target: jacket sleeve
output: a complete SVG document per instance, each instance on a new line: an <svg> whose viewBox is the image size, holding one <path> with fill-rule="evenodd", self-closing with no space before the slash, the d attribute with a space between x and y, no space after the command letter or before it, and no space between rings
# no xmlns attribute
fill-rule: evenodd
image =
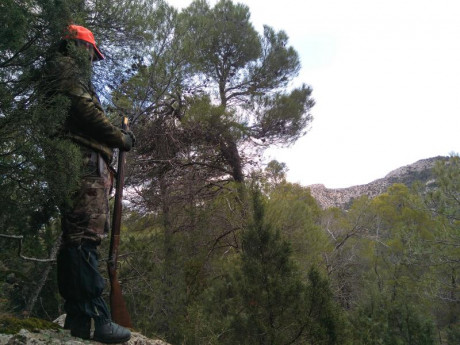
<svg viewBox="0 0 460 345"><path fill-rule="evenodd" d="M113 125L108 119L100 103L95 94L91 90L80 83L73 85L67 92L71 102L71 110L70 114L72 118L68 120L80 133L90 137L111 147L123 148L124 144L123 139L124 135L119 128Z"/></svg>

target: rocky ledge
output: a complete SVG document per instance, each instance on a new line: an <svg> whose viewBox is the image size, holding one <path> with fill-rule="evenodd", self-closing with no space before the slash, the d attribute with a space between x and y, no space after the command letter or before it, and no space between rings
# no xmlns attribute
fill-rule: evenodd
<svg viewBox="0 0 460 345"><path fill-rule="evenodd" d="M68 331L62 329L58 330L41 330L34 332L23 329L21 329L17 334L11 335L0 334L0 345L77 345L102 344L97 342L89 341L78 338L72 337ZM138 333L133 332L130 340L123 344L130 345L170 345L163 341L150 339Z"/></svg>
<svg viewBox="0 0 460 345"><path fill-rule="evenodd" d="M22 329L15 334L0 334L0 345L80 345L97 344L104 345L98 342L85 340L71 336L70 331L60 328L58 329L52 329L32 330ZM139 333L133 332L131 338L128 342L124 343L126 345L171 345L161 340L154 340L146 337ZM62 327L65 316L62 316L54 321Z"/></svg>

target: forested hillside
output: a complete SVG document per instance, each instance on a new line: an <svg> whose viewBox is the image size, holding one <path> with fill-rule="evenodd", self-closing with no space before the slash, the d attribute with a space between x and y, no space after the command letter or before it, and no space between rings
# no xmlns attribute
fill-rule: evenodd
<svg viewBox="0 0 460 345"><path fill-rule="evenodd" d="M62 313L64 303L58 295L54 262L60 231L60 208L78 182L81 158L73 143L59 135L69 104L65 97L45 107L42 86L44 69L69 22L86 26L93 31L106 60L97 63L92 77L109 117L118 125L121 114L127 115L137 139L135 149L128 153L126 203L123 221L119 279L136 329L146 335L160 337L172 344L460 344L459 266L460 262L460 161L457 155L433 167L434 187L428 191L423 184L394 184L373 199L362 195L347 208L321 208L307 187L285 181L286 165L275 160L264 166L260 157L264 150L274 144L288 145L305 135L314 109L312 90L306 83L296 88L290 83L300 70L300 61L286 34L265 25L263 32L255 31L247 6L224 0L212 6L201 0L180 11L159 0L35 0L29 1L3 0L0 7L0 315L31 316L52 320ZM104 243L101 257L106 257L108 243Z"/></svg>

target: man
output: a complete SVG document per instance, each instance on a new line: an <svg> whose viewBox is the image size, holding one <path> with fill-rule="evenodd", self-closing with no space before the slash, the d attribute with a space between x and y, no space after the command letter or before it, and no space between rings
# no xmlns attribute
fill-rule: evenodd
<svg viewBox="0 0 460 345"><path fill-rule="evenodd" d="M110 123L107 118L90 81L91 62L105 59L96 45L92 32L82 26L70 25L60 45L57 57L49 64L47 76L47 93L51 99L55 96L65 96L70 102L68 113L64 127L64 135L78 145L82 158L82 165L80 187L71 197L71 204L62 206L62 245L58 257L58 280L59 290L65 301L64 308L67 314L64 328L70 329L72 335L90 340L91 319L95 322L93 340L105 343L120 343L130 340L130 331L112 322L106 303L101 296L105 283L98 270L98 258L97 247L109 229L109 210L108 199L111 180L108 166L112 159L114 147L128 152L134 144L134 137L132 133L125 132Z"/></svg>

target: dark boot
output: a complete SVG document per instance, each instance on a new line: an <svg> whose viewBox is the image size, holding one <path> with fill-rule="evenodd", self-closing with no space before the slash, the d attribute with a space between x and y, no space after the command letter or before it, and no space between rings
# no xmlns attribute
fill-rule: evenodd
<svg viewBox="0 0 460 345"><path fill-rule="evenodd" d="M126 342L131 338L131 334L129 330L109 320L104 321L95 319L95 331L93 336L93 340L96 341L109 344L120 343Z"/></svg>
<svg viewBox="0 0 460 345"><path fill-rule="evenodd" d="M77 337L84 339L90 339L91 320L88 316L82 315L67 314L64 325L64 329L70 330L72 336Z"/></svg>

